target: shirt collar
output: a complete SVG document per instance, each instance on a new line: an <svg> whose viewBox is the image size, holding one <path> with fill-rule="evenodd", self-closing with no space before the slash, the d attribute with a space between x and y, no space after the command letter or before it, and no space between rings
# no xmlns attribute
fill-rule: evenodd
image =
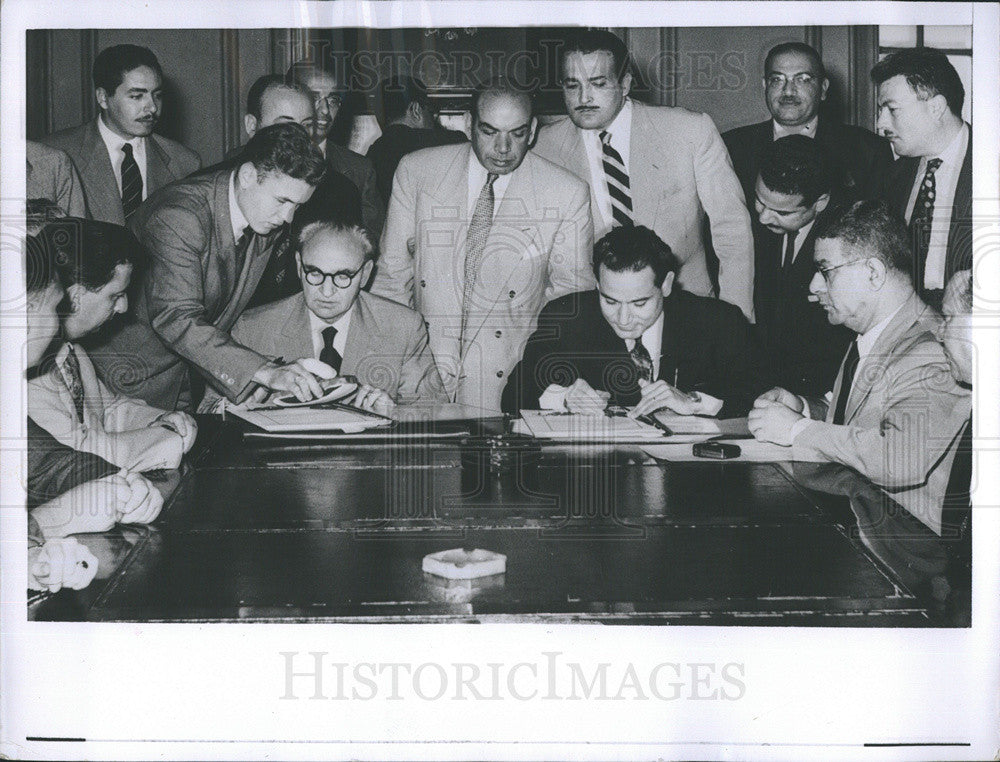
<svg viewBox="0 0 1000 762"><path fill-rule="evenodd" d="M859 358L863 358L870 354L879 338L886 328L906 304L905 300L900 306L889 315L866 332L858 336L857 343Z"/></svg>
<svg viewBox="0 0 1000 762"><path fill-rule="evenodd" d="M788 135L797 134L801 134L811 138L815 138L818 126L818 114L806 123L802 125L794 127L788 127L780 124L772 119L773 139L775 140Z"/></svg>
<svg viewBox="0 0 1000 762"><path fill-rule="evenodd" d="M605 130L611 134L613 139L616 136L623 139L626 134L630 135L631 129L633 108L631 99L626 98L624 105L612 122ZM597 133L601 132L598 129Z"/></svg>
<svg viewBox="0 0 1000 762"><path fill-rule="evenodd" d="M238 170L234 170L231 176L229 186L229 207L232 229L234 238L234 242L238 242L249 223L240 209L236 196L236 174Z"/></svg>
<svg viewBox="0 0 1000 762"><path fill-rule="evenodd" d="M110 156L117 158L126 142L130 143L133 147L133 156L137 156L140 152L144 152L145 144L145 139L141 137L135 137L127 140L113 131L105 124L103 116L99 115L97 119L99 133L108 150Z"/></svg>
<svg viewBox="0 0 1000 762"><path fill-rule="evenodd" d="M469 215L473 213L475 203L487 179L488 173L486 169L479 161L475 153L470 146L468 171L469 181L470 203ZM513 175L520 167L505 175L498 175L493 185L495 203L494 210L495 215L499 200L503 197Z"/></svg>
<svg viewBox="0 0 1000 762"><path fill-rule="evenodd" d="M968 126L963 122L961 127L947 147L936 156L941 160L943 166L944 164L957 170L961 165L964 159L968 144ZM932 156L922 158L918 172L918 176L922 175L927 163L930 158L936 158Z"/></svg>
<svg viewBox="0 0 1000 762"><path fill-rule="evenodd" d="M356 304L356 300L344 314L332 323L328 323L322 320L307 308L311 329L314 334L321 334L323 330L331 326L335 328L338 336L345 336L350 325L351 319Z"/></svg>
<svg viewBox="0 0 1000 762"><path fill-rule="evenodd" d="M658 358L662 353L662 340L664 321L664 312L661 310L660 314L654 323L645 330L641 335L640 340L649 353L652 358ZM635 346L635 340L626 340L626 346L630 352Z"/></svg>

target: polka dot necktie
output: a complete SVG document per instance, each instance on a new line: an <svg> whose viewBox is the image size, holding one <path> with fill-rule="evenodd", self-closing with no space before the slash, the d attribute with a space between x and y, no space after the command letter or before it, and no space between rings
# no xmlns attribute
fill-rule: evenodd
<svg viewBox="0 0 1000 762"><path fill-rule="evenodd" d="M918 293L923 289L924 275L932 224L936 192L935 173L942 163L941 159L936 158L928 160L925 174L920 186L909 224L909 230L913 244L913 277L915 289Z"/></svg>

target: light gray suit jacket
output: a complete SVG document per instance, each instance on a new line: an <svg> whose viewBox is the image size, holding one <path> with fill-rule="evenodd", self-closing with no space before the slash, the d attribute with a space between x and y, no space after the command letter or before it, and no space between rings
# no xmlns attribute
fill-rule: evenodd
<svg viewBox="0 0 1000 762"><path fill-rule="evenodd" d="M106 145L100 135L96 119L85 124L55 133L43 139L44 143L66 152L70 157L82 181L90 216L94 219L121 225L125 224L120 192ZM201 167L201 160L197 154L179 143L154 133L146 140L146 192L147 198L164 185L192 174Z"/></svg>
<svg viewBox="0 0 1000 762"><path fill-rule="evenodd" d="M950 446L971 412L971 394L957 385L952 376L944 352L933 334L941 318L913 293L879 337L870 356L859 367L851 388L843 425L833 424L834 406L823 400L809 400L811 418L817 419L801 431L792 443L794 460L833 461L851 467L887 491L899 503L936 533L941 533L941 510L955 452ZM838 399L843 380L843 364L833 389L831 400Z"/></svg>
<svg viewBox="0 0 1000 762"><path fill-rule="evenodd" d="M706 296L714 293L707 267L703 228L705 216L710 220L712 245L719 261L719 297L737 306L752 320L753 310L754 260L750 217L745 204L744 195L725 146L710 116L674 107L654 107L633 101L633 114L630 141L630 182L634 222L654 230L671 248L682 264L677 281L688 292ZM565 168L591 185L590 165L580 131L568 117L540 128L534 152ZM602 218L591 186L596 241L610 229Z"/></svg>
<svg viewBox="0 0 1000 762"><path fill-rule="evenodd" d="M77 217L87 217L87 208L82 184L70 158L64 151L31 141L26 141L27 176L26 181L26 199L47 199L56 203L67 215Z"/></svg>
<svg viewBox="0 0 1000 762"><path fill-rule="evenodd" d="M384 390L398 403L447 401L428 346L427 332L419 313L389 300L362 291L358 294L346 339L341 375L355 375L361 382ZM245 346L264 355L282 358L287 361L316 356L311 338L309 314L302 292L283 299L248 311L237 320L232 331L233 338Z"/></svg>
<svg viewBox="0 0 1000 762"><path fill-rule="evenodd" d="M469 143L424 149L403 157L396 171L373 292L419 310L427 322L431 350L450 400L498 413L502 391L536 325L538 314L546 302L565 294L595 287L591 263L593 239L587 186L572 174L529 151L512 176L503 198L498 202L476 283L464 343L461 339L466 241L472 210L468 208L468 172L471 149Z"/></svg>

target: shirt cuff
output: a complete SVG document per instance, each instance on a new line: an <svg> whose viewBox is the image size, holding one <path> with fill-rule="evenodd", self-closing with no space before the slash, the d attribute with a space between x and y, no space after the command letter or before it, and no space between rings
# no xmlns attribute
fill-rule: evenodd
<svg viewBox="0 0 1000 762"><path fill-rule="evenodd" d="M815 421L807 416L795 422L791 428L790 433L790 441L794 444L796 437L806 428L815 423ZM807 407L807 413L808 411L808 405Z"/></svg>
<svg viewBox="0 0 1000 762"><path fill-rule="evenodd" d="M566 410L565 398L568 387L563 386L556 384L550 384L541 395L538 401L539 409L546 410L555 410L562 411Z"/></svg>
<svg viewBox="0 0 1000 762"><path fill-rule="evenodd" d="M700 392L695 392L698 396L698 408L695 414L710 416L715 416L719 413L723 406L723 400L719 399L707 394Z"/></svg>

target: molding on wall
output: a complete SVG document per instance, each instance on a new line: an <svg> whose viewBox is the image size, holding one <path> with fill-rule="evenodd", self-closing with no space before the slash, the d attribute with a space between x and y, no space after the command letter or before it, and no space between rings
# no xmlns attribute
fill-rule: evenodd
<svg viewBox="0 0 1000 762"><path fill-rule="evenodd" d="M657 95L659 104L667 106L677 106L677 75L678 31L676 27L660 28L659 42L660 48L660 65L658 73L659 80L662 85Z"/></svg>
<svg viewBox="0 0 1000 762"><path fill-rule="evenodd" d="M94 88L92 80L93 65L98 52L97 30L81 30L80 35L81 59L80 75L81 79L81 111L84 123L93 120L97 114L97 107L94 95Z"/></svg>
<svg viewBox="0 0 1000 762"><path fill-rule="evenodd" d="M823 57L823 31L821 26L805 26L804 42L815 49L819 53L821 60Z"/></svg>
<svg viewBox="0 0 1000 762"><path fill-rule="evenodd" d="M240 94L242 90L239 55L239 31L234 29L220 30L221 82L222 119L223 124L222 147L223 155L240 145L241 133L240 114Z"/></svg>
<svg viewBox="0 0 1000 762"><path fill-rule="evenodd" d="M53 82L51 74L51 52L53 48L53 36L51 31L39 31L29 30L26 60L26 91L44 93L45 97L37 103L32 103L33 108L26 108L25 113L26 122L25 127L27 138L33 139L53 132L54 115L51 106L53 99Z"/></svg>
<svg viewBox="0 0 1000 762"><path fill-rule="evenodd" d="M870 70L877 61L877 26L858 26L850 29L848 44L849 119L850 123L875 131L876 92L870 80Z"/></svg>

